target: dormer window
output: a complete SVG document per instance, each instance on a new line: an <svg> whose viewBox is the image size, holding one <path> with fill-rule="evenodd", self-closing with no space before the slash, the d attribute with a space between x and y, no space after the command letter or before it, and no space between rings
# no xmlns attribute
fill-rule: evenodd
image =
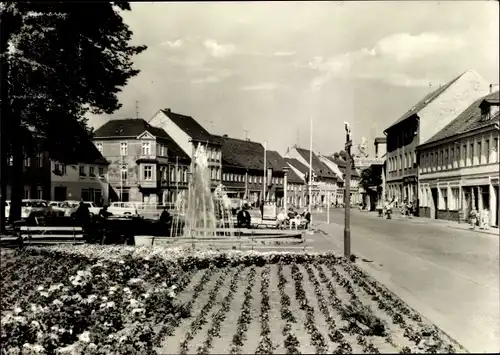
<svg viewBox="0 0 500 355"><path fill-rule="evenodd" d="M149 142L142 142L142 155L149 156L151 153L151 143Z"/></svg>

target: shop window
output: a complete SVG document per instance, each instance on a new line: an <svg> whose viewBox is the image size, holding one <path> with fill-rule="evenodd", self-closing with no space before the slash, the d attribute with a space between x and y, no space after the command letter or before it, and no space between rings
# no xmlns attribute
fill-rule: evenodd
<svg viewBox="0 0 500 355"><path fill-rule="evenodd" d="M449 209L455 211L459 209L459 188L451 188L450 190L451 192Z"/></svg>

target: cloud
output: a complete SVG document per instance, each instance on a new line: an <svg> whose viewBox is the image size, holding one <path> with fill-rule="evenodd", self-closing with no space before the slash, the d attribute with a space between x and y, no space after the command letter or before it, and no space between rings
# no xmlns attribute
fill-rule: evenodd
<svg viewBox="0 0 500 355"><path fill-rule="evenodd" d="M161 45L166 46L167 46L174 49L177 48L181 47L183 45L183 41L182 39L178 39L174 41L170 41L168 40L166 41L161 43Z"/></svg>
<svg viewBox="0 0 500 355"><path fill-rule="evenodd" d="M203 46L208 50L211 55L212 56L216 58L224 58L233 55L236 51L236 47L232 44L218 44L216 40L210 39L208 39L203 42Z"/></svg>
<svg viewBox="0 0 500 355"><path fill-rule="evenodd" d="M207 68L206 67L204 71L209 71L214 73L212 74L204 77L192 79L191 82L193 84L210 84L217 83L221 82L235 74L235 71L225 69L217 71L212 70Z"/></svg>
<svg viewBox="0 0 500 355"><path fill-rule="evenodd" d="M279 57L288 56L292 56L297 53L294 51L277 51L272 55Z"/></svg>
<svg viewBox="0 0 500 355"><path fill-rule="evenodd" d="M414 87L427 86L430 80L425 70L421 71L419 78L418 68L425 67L425 60L438 61L451 53L458 52L463 49L466 43L460 36L448 34L440 34L427 32L416 35L411 35L407 33L398 33L387 36L376 42L374 46L335 55L326 59L320 56L315 57L305 66L319 73L312 81L310 85L310 90L315 91L319 90L333 78L354 78L378 80L395 86ZM409 76L408 72L416 73L418 76Z"/></svg>
<svg viewBox="0 0 500 355"><path fill-rule="evenodd" d="M262 83L260 83L255 85L247 86L241 88L242 91L271 91L277 89L280 85L276 83L266 82Z"/></svg>

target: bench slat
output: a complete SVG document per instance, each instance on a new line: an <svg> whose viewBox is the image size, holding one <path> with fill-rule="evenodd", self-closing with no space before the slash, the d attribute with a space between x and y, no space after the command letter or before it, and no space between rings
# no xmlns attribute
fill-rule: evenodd
<svg viewBox="0 0 500 355"><path fill-rule="evenodd" d="M81 239L83 238L83 234L76 234L75 236L71 235L59 235L37 234L35 235L31 235L31 238L34 239L59 239L57 238L66 239L71 239L75 238L77 239ZM30 236L27 235L24 235L23 233L23 238L26 239Z"/></svg>
<svg viewBox="0 0 500 355"><path fill-rule="evenodd" d="M82 227L74 226L76 227L70 226L21 226L21 231L74 231L82 231Z"/></svg>

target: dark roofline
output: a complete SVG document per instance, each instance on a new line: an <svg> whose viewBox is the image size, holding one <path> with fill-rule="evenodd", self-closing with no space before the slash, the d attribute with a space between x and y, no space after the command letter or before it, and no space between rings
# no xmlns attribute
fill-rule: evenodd
<svg viewBox="0 0 500 355"><path fill-rule="evenodd" d="M425 96L414 105L411 109L406 112L397 120L390 126L382 132L387 135L387 132L397 126L406 121L412 117L417 116L418 119L418 113L440 96L452 85L461 77L468 71L465 71L458 76L448 82L444 85L431 92ZM430 98L422 103L422 100L425 100L427 97ZM421 105L421 107L417 108L418 105ZM414 109L417 109L413 112ZM408 113L412 112L411 114Z"/></svg>
<svg viewBox="0 0 500 355"><path fill-rule="evenodd" d="M457 133L453 135L448 136L438 140L428 142L420 145L415 148L416 150L420 150L429 148L434 146L438 146L447 142L447 141L451 141L459 138L463 138L477 133L482 130L486 131L492 127L496 126L497 130L500 127L498 119L498 113L495 115L496 119L491 119L489 124L486 124L482 126L473 128L472 129Z"/></svg>

